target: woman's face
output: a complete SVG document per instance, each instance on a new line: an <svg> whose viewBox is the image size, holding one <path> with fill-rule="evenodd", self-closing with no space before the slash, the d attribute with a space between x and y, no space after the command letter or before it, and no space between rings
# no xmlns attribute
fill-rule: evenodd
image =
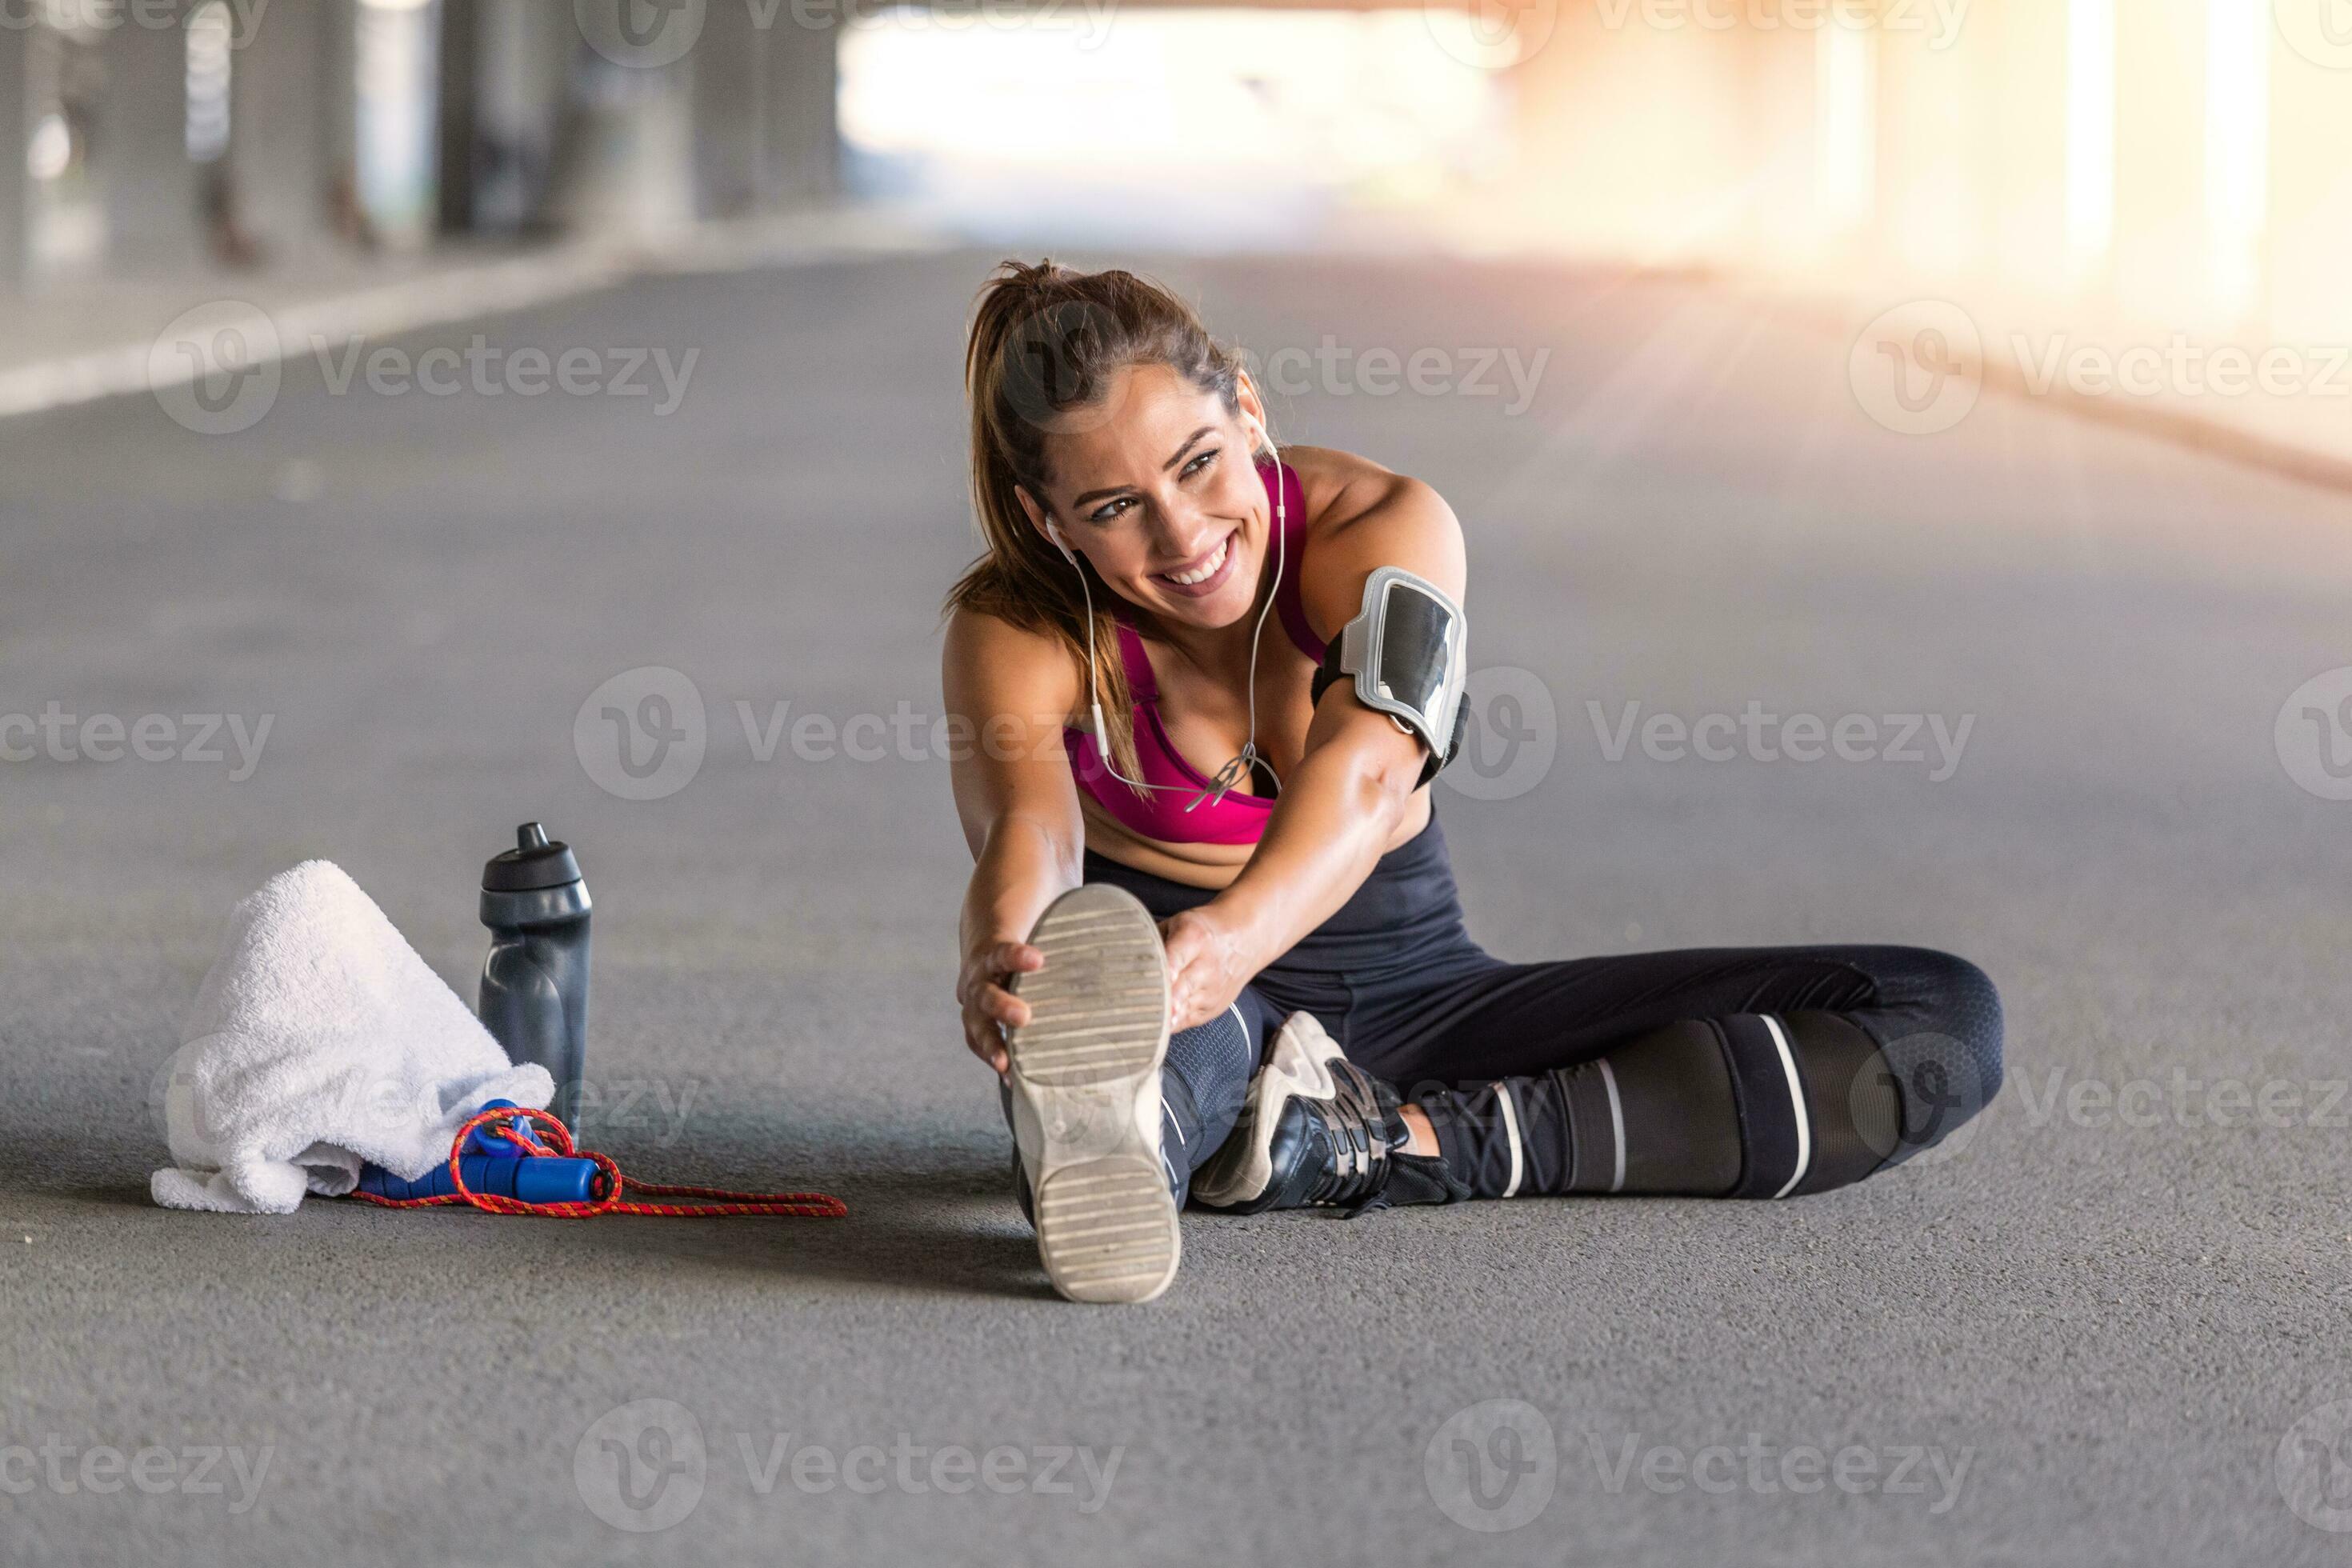
<svg viewBox="0 0 2352 1568"><path fill-rule="evenodd" d="M1165 619L1205 628L1227 626L1249 614L1255 603L1270 534L1269 497L1255 466L1252 422L1263 417L1254 389L1244 382L1237 414L1167 366L1148 363L1118 372L1097 408L1073 411L1068 426L1047 437L1048 494L1028 500L1033 525L1058 522L1066 540L1117 593Z"/></svg>

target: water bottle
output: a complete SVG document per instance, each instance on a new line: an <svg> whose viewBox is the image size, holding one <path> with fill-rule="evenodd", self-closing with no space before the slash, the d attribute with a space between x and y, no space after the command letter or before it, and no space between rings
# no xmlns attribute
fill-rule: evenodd
<svg viewBox="0 0 2352 1568"><path fill-rule="evenodd" d="M548 1069L557 1089L552 1111L575 1130L583 1074L590 969L590 898L572 848L561 842L551 842L541 824L532 821L519 827L517 847L490 859L484 869L479 916L493 938L479 987L478 1017L516 1065L533 1061Z"/></svg>

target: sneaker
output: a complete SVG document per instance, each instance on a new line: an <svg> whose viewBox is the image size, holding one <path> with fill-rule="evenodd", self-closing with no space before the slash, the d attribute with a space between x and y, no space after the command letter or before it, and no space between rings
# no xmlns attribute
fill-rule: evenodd
<svg viewBox="0 0 2352 1568"><path fill-rule="evenodd" d="M1286 1020L1251 1089L1234 1132L1193 1180L1193 1196L1205 1205L1238 1214L1313 1205L1360 1208L1377 1205L1388 1185L1395 1152L1410 1142L1395 1091L1349 1062L1314 1016L1301 1012Z"/></svg>
<svg viewBox="0 0 2352 1568"><path fill-rule="evenodd" d="M1045 910L1027 940L1045 956L1043 968L1013 977L1012 988L1033 1010L1029 1024L1007 1030L1010 1103L1020 1170L1031 1199L1041 1258L1056 1290L1073 1301L1139 1303L1159 1296L1174 1279L1181 1255L1177 1206L1161 1155L1160 1073L1169 1040L1170 981L1158 928L1145 907L1123 889L1094 883L1066 893Z"/></svg>

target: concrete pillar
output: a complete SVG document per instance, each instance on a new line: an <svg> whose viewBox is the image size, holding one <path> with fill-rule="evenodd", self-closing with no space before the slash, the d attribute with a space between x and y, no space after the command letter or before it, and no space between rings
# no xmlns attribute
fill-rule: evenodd
<svg viewBox="0 0 2352 1568"><path fill-rule="evenodd" d="M319 247L328 229L335 140L328 123L340 99L327 88L330 32L327 13L318 5L273 5L249 36L241 36L233 59L231 138L228 163L239 225L269 262L298 262Z"/></svg>
<svg viewBox="0 0 2352 1568"><path fill-rule="evenodd" d="M2269 246L2269 333L2279 342L2309 345L2352 343L2352 288L2347 288L2347 260L2352 258L2352 164L2343 154L2352 143L2352 40L2339 46L2326 35L2292 40L2283 31L2272 59L2272 111Z"/></svg>
<svg viewBox="0 0 2352 1568"><path fill-rule="evenodd" d="M186 154L185 33L184 27L124 25L108 36L101 50L106 74L100 143L110 264L119 270L146 274L180 271L200 263L205 254L198 170Z"/></svg>
<svg viewBox="0 0 2352 1568"><path fill-rule="evenodd" d="M482 0L478 44L475 220L478 230L509 235L530 229L543 221L558 133L577 53L584 46L571 9L537 0Z"/></svg>
<svg viewBox="0 0 2352 1568"><path fill-rule="evenodd" d="M776 8L774 23L761 33L763 142L759 202L767 210L784 210L827 202L840 195L841 185L837 71L838 19L818 26L798 26L790 5Z"/></svg>
<svg viewBox="0 0 2352 1568"><path fill-rule="evenodd" d="M443 233L468 233L475 230L478 203L479 74L482 15L477 0L441 0L438 68L438 223Z"/></svg>
<svg viewBox="0 0 2352 1568"><path fill-rule="evenodd" d="M1946 24L1930 6L1887 7L1879 21L1880 137L1877 205L1885 259L1910 276L1933 280L1982 276L1989 260L1993 232L1995 122L2000 104L1998 79L1998 7L1982 5Z"/></svg>
<svg viewBox="0 0 2352 1568"><path fill-rule="evenodd" d="M2116 6L2117 114L2114 291L2126 313L2177 330L2191 330L2209 316L2205 216L2207 0L2120 0Z"/></svg>
<svg viewBox="0 0 2352 1568"><path fill-rule="evenodd" d="M0 292L21 289L29 270L32 213L27 153L33 110L29 100L29 28L0 27Z"/></svg>
<svg viewBox="0 0 2352 1568"><path fill-rule="evenodd" d="M1997 59L1987 89L1991 95L1987 128L1993 228L1988 238L1989 266L2002 283L2043 296L2063 292L2076 281L2067 248L2068 34L2067 0L1981 0L1969 25L1987 24Z"/></svg>
<svg viewBox="0 0 2352 1568"><path fill-rule="evenodd" d="M729 219L758 209L764 179L761 158L766 139L769 33L749 5L723 5L711 8L693 57L695 151L698 216ZM790 27L789 16L779 6L773 26Z"/></svg>

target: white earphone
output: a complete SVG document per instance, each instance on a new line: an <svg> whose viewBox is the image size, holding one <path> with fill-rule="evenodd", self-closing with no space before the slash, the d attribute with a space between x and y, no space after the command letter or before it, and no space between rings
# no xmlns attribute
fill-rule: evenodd
<svg viewBox="0 0 2352 1568"><path fill-rule="evenodd" d="M1207 790L1198 792L1185 809L1189 813L1204 803L1219 801L1240 784L1263 760L1255 749L1255 678L1258 652L1265 623L1275 604L1286 566L1286 489L1279 453L1260 419L1248 422L1260 445L1271 457L1277 469L1274 490L1277 569L1253 631L1248 680L1249 735L1242 751L1216 772ZM1057 523L1049 521L1045 529L1051 540L1080 576L1087 616L1087 688L1097 753L1105 770L1113 777L1138 789L1185 794L1192 786L1156 785L1118 773L1108 744L1108 731L1101 708L1096 655L1090 580L1076 552ZM1278 797L1282 783L1268 764L1266 770Z"/></svg>

